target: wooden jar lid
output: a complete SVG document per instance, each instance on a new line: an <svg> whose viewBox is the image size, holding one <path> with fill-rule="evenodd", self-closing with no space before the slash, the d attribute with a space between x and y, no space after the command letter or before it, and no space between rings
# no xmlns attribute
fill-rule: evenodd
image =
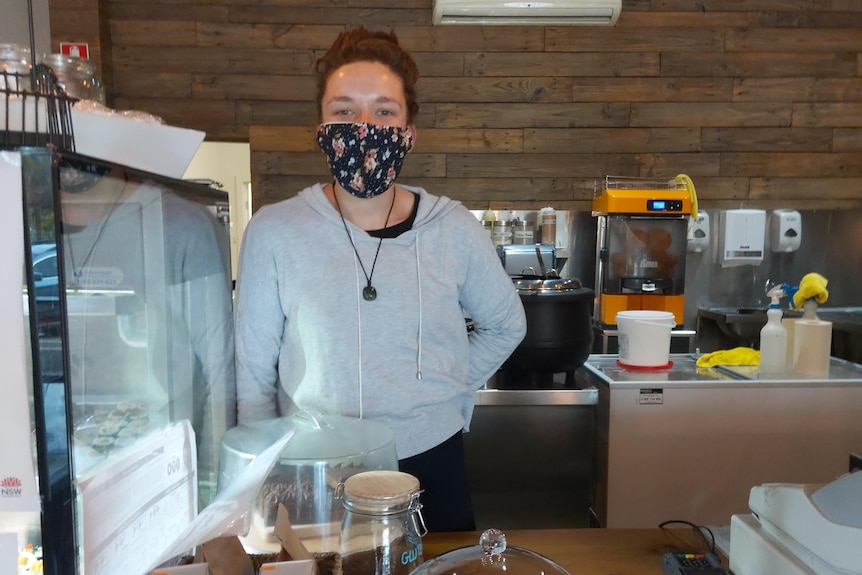
<svg viewBox="0 0 862 575"><path fill-rule="evenodd" d="M390 504L410 501L411 497L420 489L419 479L405 472L386 470L378 470L359 473L350 477L345 481L344 488L345 497L353 501L361 500L368 502L378 502L382 504Z"/></svg>

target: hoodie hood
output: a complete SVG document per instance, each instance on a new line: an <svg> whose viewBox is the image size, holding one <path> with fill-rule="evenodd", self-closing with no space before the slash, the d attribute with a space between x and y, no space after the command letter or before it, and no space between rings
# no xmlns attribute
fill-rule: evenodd
<svg viewBox="0 0 862 575"><path fill-rule="evenodd" d="M422 232L425 227L433 225L451 211L456 209L462 204L445 196L435 196L428 193L422 188L398 184L402 188L419 195L419 202L416 217L411 230L395 238L387 238L386 242L405 243L413 240L416 233ZM343 225L339 213L326 196L323 190L323 185L318 183L300 192L297 197L329 222L342 229ZM364 237L373 238L365 232L350 222L345 220L348 226L354 234L354 241L359 241Z"/></svg>

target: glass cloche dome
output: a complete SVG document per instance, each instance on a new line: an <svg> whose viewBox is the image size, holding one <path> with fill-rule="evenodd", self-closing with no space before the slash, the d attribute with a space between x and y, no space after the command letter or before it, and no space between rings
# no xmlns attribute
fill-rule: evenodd
<svg viewBox="0 0 862 575"><path fill-rule="evenodd" d="M507 546L506 537L502 530L490 529L482 533L478 545L456 549L429 560L420 565L411 575L570 575L565 569L552 560L537 553L523 548Z"/></svg>

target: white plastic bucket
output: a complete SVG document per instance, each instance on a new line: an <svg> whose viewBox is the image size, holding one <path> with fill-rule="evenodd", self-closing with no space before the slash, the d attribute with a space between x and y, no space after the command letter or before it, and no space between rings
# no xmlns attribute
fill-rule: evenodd
<svg viewBox="0 0 862 575"><path fill-rule="evenodd" d="M616 317L618 329L619 362L624 365L639 367L661 367L669 364L671 331L676 324L674 314L670 312L653 310L628 310L617 312Z"/></svg>

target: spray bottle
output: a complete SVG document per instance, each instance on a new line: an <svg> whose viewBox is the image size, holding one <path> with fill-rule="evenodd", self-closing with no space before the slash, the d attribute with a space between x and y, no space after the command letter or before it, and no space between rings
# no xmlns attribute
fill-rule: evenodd
<svg viewBox="0 0 862 575"><path fill-rule="evenodd" d="M772 374L783 373L787 366L787 332L781 321L783 313L780 307L780 299L785 293L780 284L770 289L766 294L772 299L767 312L767 322L760 332L760 373L765 374Z"/></svg>

